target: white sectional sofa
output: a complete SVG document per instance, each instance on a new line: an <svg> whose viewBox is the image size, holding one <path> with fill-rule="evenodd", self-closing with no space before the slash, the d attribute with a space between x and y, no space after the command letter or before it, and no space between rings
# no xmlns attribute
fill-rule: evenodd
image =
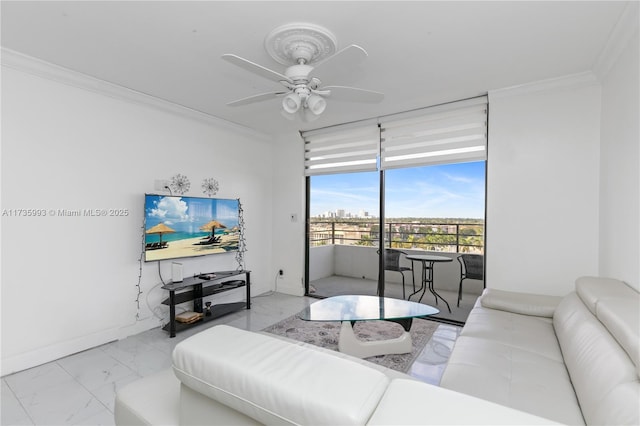
<svg viewBox="0 0 640 426"><path fill-rule="evenodd" d="M255 333L221 325L210 328L179 343L173 352L173 369L143 378L122 388L117 394L115 406L116 425L237 425L244 424L339 425L442 424L550 424L549 420L467 395L417 381L404 374L346 355L260 333Z"/></svg>
<svg viewBox="0 0 640 426"><path fill-rule="evenodd" d="M639 354L640 296L637 291L617 280L582 276L576 282L575 291L562 298L523 294L487 289L478 300L458 338L440 383L444 387L478 397L562 423L570 424L615 425L640 425L640 358Z"/></svg>
<svg viewBox="0 0 640 426"><path fill-rule="evenodd" d="M446 424L547 424L556 422L572 424L639 424L638 293L619 281L595 278L582 278L577 281L576 291L563 298L519 294L487 290L475 307L456 344L440 387L420 382L406 375L343 354L261 333L255 333L224 326L213 327L178 343L173 354L173 369L131 383L117 393L114 418L118 425L187 425L282 424L339 425Z"/></svg>

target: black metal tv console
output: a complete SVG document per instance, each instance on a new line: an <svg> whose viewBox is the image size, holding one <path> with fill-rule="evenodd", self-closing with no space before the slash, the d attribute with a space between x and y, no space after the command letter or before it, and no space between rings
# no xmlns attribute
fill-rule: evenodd
<svg viewBox="0 0 640 426"><path fill-rule="evenodd" d="M176 332L189 328L245 308L250 310L250 270L234 270L232 271L218 271L193 277L186 278L181 282L164 284L162 288L169 291L169 297L161 302L170 308L170 322L164 326L162 330L169 331L170 337L175 337ZM246 287L246 302L223 303L206 307L208 312L204 312L203 303L204 297L228 291L242 286ZM193 323L184 323L176 321L176 305L193 300L193 312L203 313L202 317ZM237 279L229 280L230 278L245 275L246 280Z"/></svg>

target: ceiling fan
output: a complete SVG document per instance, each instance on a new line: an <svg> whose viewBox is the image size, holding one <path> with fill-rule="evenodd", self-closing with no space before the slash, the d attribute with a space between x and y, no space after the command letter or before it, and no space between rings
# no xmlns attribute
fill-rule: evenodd
<svg viewBox="0 0 640 426"><path fill-rule="evenodd" d="M332 99L359 102L376 103L383 100L384 94L379 92L344 86L323 86L319 76L338 70L347 73L363 61L369 55L361 46L350 45L336 52L337 43L333 34L323 27L306 23L295 23L281 26L273 30L265 39L265 50L278 62L287 66L283 73L275 71L233 54L222 54L222 59L253 73L283 85L286 90L263 93L229 102L227 106L240 106L282 97L282 114L292 120L299 111L304 120L310 121L322 114L327 105L326 99Z"/></svg>

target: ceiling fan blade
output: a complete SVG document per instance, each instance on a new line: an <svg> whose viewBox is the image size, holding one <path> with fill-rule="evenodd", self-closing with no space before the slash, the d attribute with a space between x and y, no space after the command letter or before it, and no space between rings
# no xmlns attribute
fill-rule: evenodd
<svg viewBox="0 0 640 426"><path fill-rule="evenodd" d="M227 103L228 106L240 106L272 99L278 96L281 96L289 92L267 92L269 93L264 93L247 97L240 99Z"/></svg>
<svg viewBox="0 0 640 426"><path fill-rule="evenodd" d="M368 55L366 51L362 47L355 45L350 45L331 56L315 64L310 64L314 67L311 72L312 76L320 76L321 73L326 79L326 74L339 70L344 73L354 68L365 60Z"/></svg>
<svg viewBox="0 0 640 426"><path fill-rule="evenodd" d="M223 54L221 58L235 65L248 71L261 76L270 80L279 82L281 81L285 81L289 83L293 83L289 78L282 74L245 59L233 54Z"/></svg>
<svg viewBox="0 0 640 426"><path fill-rule="evenodd" d="M331 99L351 101L357 102L374 103L381 102L384 98L384 94L382 93L364 89L342 86L326 86L321 88L324 90L329 90L330 94L327 96Z"/></svg>

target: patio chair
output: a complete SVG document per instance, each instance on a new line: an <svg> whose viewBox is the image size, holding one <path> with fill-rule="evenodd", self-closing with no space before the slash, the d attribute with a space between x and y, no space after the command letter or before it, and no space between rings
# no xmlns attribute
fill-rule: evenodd
<svg viewBox="0 0 640 426"><path fill-rule="evenodd" d="M400 265L400 258L402 254L406 255L406 253L400 250L394 249L385 249L385 256L384 263L386 271L392 271L399 272L402 276L402 283L403 299L406 299L405 292L405 278L404 273L410 271L412 275L413 290L415 293L415 280L414 271L412 267L406 267Z"/></svg>
<svg viewBox="0 0 640 426"><path fill-rule="evenodd" d="M468 279L482 280L484 285L484 262L483 255L475 254L462 254L457 258L460 263L461 275L459 286L457 305L458 307L462 298L462 290L463 280Z"/></svg>

